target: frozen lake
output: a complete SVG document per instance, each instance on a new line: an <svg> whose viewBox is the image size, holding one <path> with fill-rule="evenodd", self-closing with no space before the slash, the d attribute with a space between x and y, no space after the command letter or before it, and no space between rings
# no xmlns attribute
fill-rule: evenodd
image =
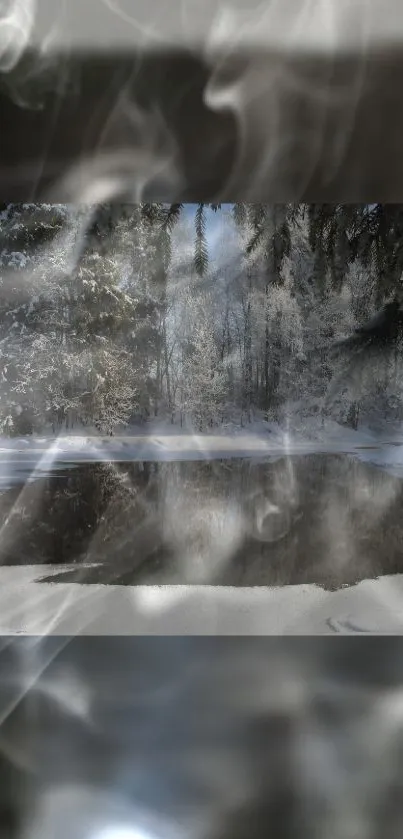
<svg viewBox="0 0 403 839"><path fill-rule="evenodd" d="M315 583L332 587L385 573L403 572L400 557L403 540L403 436L399 433L355 432L335 425L311 435L287 434L273 426L267 433L238 432L204 435L159 432L116 437L72 436L24 438L0 441L0 470L2 533L1 556L3 563L40 561L56 564L74 561L101 564L108 574L85 581L163 584L273 585Z"/></svg>
<svg viewBox="0 0 403 839"><path fill-rule="evenodd" d="M0 441L0 460L2 533L0 578L2 595L0 630L4 633L151 633L168 630L173 632L266 634L305 633L355 634L392 631L400 634L403 593L400 580L403 573L403 440L397 431L377 434L334 427L311 438L283 433L274 427L270 432L193 435L174 431L107 438L86 436L25 438Z"/></svg>

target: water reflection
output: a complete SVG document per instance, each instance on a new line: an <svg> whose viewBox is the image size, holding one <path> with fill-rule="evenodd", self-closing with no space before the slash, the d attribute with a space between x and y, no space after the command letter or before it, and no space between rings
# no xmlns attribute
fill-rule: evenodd
<svg viewBox="0 0 403 839"><path fill-rule="evenodd" d="M168 462L87 463L53 471L51 475L9 488L0 497L2 532L0 557L3 564L71 564L52 577L52 581L89 583L102 582L118 584L206 584L244 586L294 584L312 582L332 588L383 574L403 571L403 479L345 454L283 455L260 463L250 459Z"/></svg>

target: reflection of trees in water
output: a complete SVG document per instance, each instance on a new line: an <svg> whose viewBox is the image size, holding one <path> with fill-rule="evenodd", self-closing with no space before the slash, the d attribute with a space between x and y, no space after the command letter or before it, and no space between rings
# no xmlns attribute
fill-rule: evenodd
<svg viewBox="0 0 403 839"><path fill-rule="evenodd" d="M343 455L311 455L280 458L275 462L255 463L246 460L167 463L85 464L68 473L5 492L1 498L3 563L77 562L81 581L110 581L126 583L204 583L230 585L273 585L313 582L332 587L385 573L402 571L402 481L375 468ZM84 570L83 563L99 563L99 569Z"/></svg>

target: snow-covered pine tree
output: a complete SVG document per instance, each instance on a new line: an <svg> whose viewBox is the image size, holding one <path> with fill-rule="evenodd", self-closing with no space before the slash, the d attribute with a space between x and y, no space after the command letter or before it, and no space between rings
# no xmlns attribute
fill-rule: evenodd
<svg viewBox="0 0 403 839"><path fill-rule="evenodd" d="M53 345L51 333L46 336L46 347L36 325L38 313L43 307L46 296L44 285L45 274L49 275L49 270L39 271L40 266L50 265L54 271L62 253L67 247L67 242L61 247L60 240L66 227L69 231L70 208L63 205L38 205L30 203L2 205L0 215L0 373L1 377L0 400L0 433L27 433L42 426L44 419L44 382L50 382L54 372Z"/></svg>
<svg viewBox="0 0 403 839"><path fill-rule="evenodd" d="M12 205L3 209L1 221L2 244L1 287L1 333L2 387L0 393L0 427L3 432L18 433L45 429L51 424L54 429L78 423L95 426L100 432L110 432L130 416L136 403L136 361L125 346L125 338L135 322L136 299L121 288L121 256L118 249L108 254L98 253L95 245L83 252L76 263L77 237L81 232L81 210L74 212L70 207L53 205Z"/></svg>

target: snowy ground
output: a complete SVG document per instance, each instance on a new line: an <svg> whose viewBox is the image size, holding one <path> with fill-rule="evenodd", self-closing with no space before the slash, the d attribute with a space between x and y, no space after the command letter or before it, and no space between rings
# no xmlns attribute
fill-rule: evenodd
<svg viewBox="0 0 403 839"><path fill-rule="evenodd" d="M0 568L0 635L135 635L139 634L200 635L226 635L231 634L252 635L403 634L403 575L367 580L353 587L327 592L314 585L290 586L279 588L242 588L203 586L141 586L137 587L41 583L41 579L70 566L22 566Z"/></svg>

